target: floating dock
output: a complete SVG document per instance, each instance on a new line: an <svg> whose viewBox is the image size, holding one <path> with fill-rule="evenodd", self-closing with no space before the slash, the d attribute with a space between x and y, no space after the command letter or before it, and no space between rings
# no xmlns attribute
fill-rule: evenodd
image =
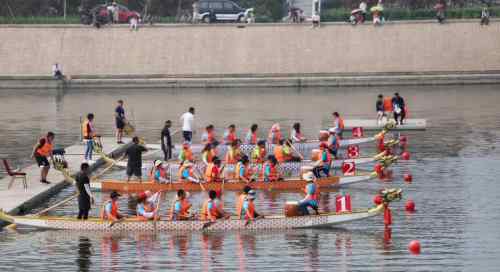
<svg viewBox="0 0 500 272"><path fill-rule="evenodd" d="M365 130L381 130L386 123L384 122L378 124L376 119L350 119L344 121L345 129L349 130L355 127L361 127ZM403 125L397 125L393 130L401 131L406 130L426 130L427 124L427 119L406 119Z"/></svg>
<svg viewBox="0 0 500 272"><path fill-rule="evenodd" d="M8 185L10 181L10 176L6 176L0 180L0 209L12 215L23 214L28 212L59 192L71 183L66 181L62 173L52 168L51 169L47 178L52 184L44 184L40 182L40 169L36 163L20 170L20 172L25 172L27 175L27 182L28 186L27 190L24 189L21 181L16 180L9 190ZM66 153L65 157L68 163L69 170L73 174L77 172L84 158L84 145L79 143L65 148ZM127 145L117 145L115 138L102 138L103 150L108 156L115 157L119 156L125 152ZM90 162L92 171L104 164L104 160L100 159L98 153L93 156L98 159L96 161Z"/></svg>

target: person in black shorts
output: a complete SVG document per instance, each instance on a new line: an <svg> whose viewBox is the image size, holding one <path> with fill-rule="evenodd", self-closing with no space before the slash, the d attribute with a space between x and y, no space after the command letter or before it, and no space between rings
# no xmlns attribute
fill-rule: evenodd
<svg viewBox="0 0 500 272"><path fill-rule="evenodd" d="M36 161L41 170L40 177L40 183L51 184L47 180L47 176L50 168L50 164L48 158L52 157L53 147L53 142L56 135L52 132L48 132L46 136L40 139L33 149L32 156Z"/></svg>
<svg viewBox="0 0 500 272"><path fill-rule="evenodd" d="M164 154L164 160L167 161L171 159L172 157L172 148L173 148L170 131L171 123L172 125L171 120L167 120L163 129L161 133L161 147Z"/></svg>
<svg viewBox="0 0 500 272"><path fill-rule="evenodd" d="M123 130L125 126L126 121L125 116L125 111L123 105L124 104L123 100L118 100L117 102L117 106L115 110L115 120L117 132L116 133L116 139L118 144L123 144L122 138L123 136Z"/></svg>
<svg viewBox="0 0 500 272"><path fill-rule="evenodd" d="M132 176L136 176L140 183L142 180L142 153L147 151L147 148L139 144L139 137L133 137L133 144L127 149L125 154L128 158L127 167L126 173L128 178L127 183L131 178Z"/></svg>

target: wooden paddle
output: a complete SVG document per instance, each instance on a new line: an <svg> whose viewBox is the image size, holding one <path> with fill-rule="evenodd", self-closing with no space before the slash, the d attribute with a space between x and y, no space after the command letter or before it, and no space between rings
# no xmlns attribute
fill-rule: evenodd
<svg viewBox="0 0 500 272"><path fill-rule="evenodd" d="M304 160L304 156L298 151L290 140L286 140L288 141L286 142L290 144L290 146L295 153L299 156L301 160Z"/></svg>
<svg viewBox="0 0 500 272"><path fill-rule="evenodd" d="M160 205L161 201L162 191L159 191L158 195L157 204L155 210L155 212L158 214L154 216L153 221L153 225L155 233L157 232L157 219L159 219L159 213Z"/></svg>
<svg viewBox="0 0 500 272"><path fill-rule="evenodd" d="M36 214L38 216L45 214L49 211L65 204L73 200L77 197L78 197L79 193L75 193L77 194L72 195L69 197L65 198L65 199L60 201L53 205L41 211Z"/></svg>

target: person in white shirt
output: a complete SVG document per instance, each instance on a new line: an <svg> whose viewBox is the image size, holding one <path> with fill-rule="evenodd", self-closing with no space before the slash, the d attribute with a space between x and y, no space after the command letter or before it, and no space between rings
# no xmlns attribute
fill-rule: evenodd
<svg viewBox="0 0 500 272"><path fill-rule="evenodd" d="M184 141L191 143L192 139L193 131L193 127L195 110L194 107L190 107L189 110L180 117L180 121L183 123L182 128Z"/></svg>

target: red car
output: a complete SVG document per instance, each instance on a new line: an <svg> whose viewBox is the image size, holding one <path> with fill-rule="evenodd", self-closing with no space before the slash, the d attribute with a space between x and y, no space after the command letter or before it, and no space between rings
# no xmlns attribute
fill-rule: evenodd
<svg viewBox="0 0 500 272"><path fill-rule="evenodd" d="M118 9L118 23L127 23L131 20L130 19L136 17L134 18L140 19L140 15L138 12L129 10L128 8L122 5L118 4L116 4L116 8ZM108 10L108 6L106 5L100 5L96 7L93 9L97 12L93 13L96 14L100 17L103 18L107 18L111 19L110 13Z"/></svg>

